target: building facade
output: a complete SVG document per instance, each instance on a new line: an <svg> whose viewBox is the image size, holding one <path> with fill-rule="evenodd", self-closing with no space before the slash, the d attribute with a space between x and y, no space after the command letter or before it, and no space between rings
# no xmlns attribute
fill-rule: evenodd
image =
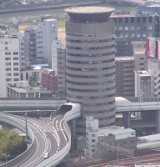
<svg viewBox="0 0 160 167"><path fill-rule="evenodd" d="M53 19L46 19L37 26L36 33L36 46L37 60L38 62L38 59L42 61L45 61L45 63L48 63L50 68L52 68L52 49L53 43L58 37L58 31L57 20Z"/></svg>
<svg viewBox="0 0 160 167"><path fill-rule="evenodd" d="M39 99L39 98L43 99L48 98L52 98L52 94L51 90L47 90L46 88L38 87L33 87L29 86L29 85L28 81L20 81L18 82L17 82L13 85L8 85L7 88L7 97L15 99Z"/></svg>
<svg viewBox="0 0 160 167"><path fill-rule="evenodd" d="M38 26L29 26L31 27L26 27L25 31L24 32L24 39L25 53L24 64L24 68L29 67L31 63L32 64L35 64L36 62L36 56L37 58L36 49L36 27Z"/></svg>
<svg viewBox="0 0 160 167"><path fill-rule="evenodd" d="M139 97L141 101L142 99L143 101L143 97L150 97L152 96L151 85L151 77L150 73L147 72L149 71L136 71L135 74L135 97Z"/></svg>
<svg viewBox="0 0 160 167"><path fill-rule="evenodd" d="M53 70L49 69L43 69L42 78L42 87L46 88L47 90L51 90L53 94L53 95L57 95L58 91L58 80L56 75L55 77L55 72Z"/></svg>
<svg viewBox="0 0 160 167"><path fill-rule="evenodd" d="M115 22L115 30L116 52L116 56L132 56L133 54L133 48L132 41L145 41L147 36L159 37L159 16L157 16L153 14L139 13L129 13L125 14L117 13L115 12L111 17Z"/></svg>
<svg viewBox="0 0 160 167"><path fill-rule="evenodd" d="M59 48L58 46L57 49L57 67L58 71L57 75L58 81L58 96L61 97L66 98L66 49L60 44Z"/></svg>
<svg viewBox="0 0 160 167"><path fill-rule="evenodd" d="M0 79L1 83L0 90L0 97L7 97L7 85L11 85L20 80L20 40L17 33L8 33L7 35L5 34L1 34L0 39L0 56L1 54L0 61Z"/></svg>
<svg viewBox="0 0 160 167"><path fill-rule="evenodd" d="M133 56L135 61L134 70L135 71L142 71L147 70L147 60L145 52L146 52L145 49L145 43L147 42L134 42L133 45Z"/></svg>
<svg viewBox="0 0 160 167"><path fill-rule="evenodd" d="M148 64L147 62L148 68L147 70L151 77L151 94L152 96L150 97L160 97L160 62L158 60L154 59L148 59Z"/></svg>
<svg viewBox="0 0 160 167"><path fill-rule="evenodd" d="M134 82L134 58L132 57L116 57L115 61L116 63L116 96L127 97L134 97L134 87L135 89Z"/></svg>
<svg viewBox="0 0 160 167"><path fill-rule="evenodd" d="M66 81L67 99L68 101L81 103L83 107L82 116L76 123L77 133L81 134L85 134L85 120L87 115L93 116L99 120L100 127L109 126L115 124L115 59L115 55L114 26L114 22L109 17L114 10L113 8L93 7L74 7L76 8L66 9L66 11L70 17L66 24Z"/></svg>
<svg viewBox="0 0 160 167"><path fill-rule="evenodd" d="M128 155L132 156L133 154L133 150L136 149L137 145L137 140L135 132L135 130L129 128L125 129L123 128L125 127L111 126L112 127L99 128L99 122L98 120L93 118L94 117L87 117L86 122L86 151L87 157L93 158L98 157L106 157L115 156L118 152L124 155Z"/></svg>

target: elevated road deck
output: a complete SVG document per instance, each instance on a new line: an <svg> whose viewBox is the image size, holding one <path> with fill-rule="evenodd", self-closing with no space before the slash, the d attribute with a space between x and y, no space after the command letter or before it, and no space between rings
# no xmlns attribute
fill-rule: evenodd
<svg viewBox="0 0 160 167"><path fill-rule="evenodd" d="M27 100L15 99L17 100L0 99L0 111L12 111L12 112L16 111L23 112L34 110L52 110L56 109L62 104L66 103L66 100L53 100L49 99L43 100ZM128 100L124 98L120 97L116 97L116 112L119 113L129 112L142 111L154 111L152 112L159 111L160 109L160 102L131 102Z"/></svg>

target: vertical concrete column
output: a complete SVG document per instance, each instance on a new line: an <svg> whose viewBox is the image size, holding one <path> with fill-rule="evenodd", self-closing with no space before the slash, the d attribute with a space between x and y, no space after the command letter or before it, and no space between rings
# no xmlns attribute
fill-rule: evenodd
<svg viewBox="0 0 160 167"><path fill-rule="evenodd" d="M159 133L160 133L160 109L158 112L157 110L156 117L157 115L156 121L157 123L156 128L156 132Z"/></svg>
<svg viewBox="0 0 160 167"><path fill-rule="evenodd" d="M131 112L128 112L128 117L127 118L128 124L128 128L132 127L131 126Z"/></svg>
<svg viewBox="0 0 160 167"><path fill-rule="evenodd" d="M71 135L72 133L71 138L71 144L72 142L71 148L71 152L75 152L76 150L76 145L77 141L76 136L76 121L74 118L71 122Z"/></svg>
<svg viewBox="0 0 160 167"><path fill-rule="evenodd" d="M131 113L130 112L127 112L123 113L123 124L125 128L130 128L131 122Z"/></svg>

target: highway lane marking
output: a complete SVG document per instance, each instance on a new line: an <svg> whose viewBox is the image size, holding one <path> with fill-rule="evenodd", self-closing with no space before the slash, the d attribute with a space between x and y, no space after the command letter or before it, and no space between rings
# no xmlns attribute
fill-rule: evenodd
<svg viewBox="0 0 160 167"><path fill-rule="evenodd" d="M66 129L56 129L58 130L54 130L57 131L64 131Z"/></svg>
<svg viewBox="0 0 160 167"><path fill-rule="evenodd" d="M54 118L52 121L52 123L53 127L52 127L54 130L55 133L56 131L55 132L56 128L55 130L54 121L61 115L59 115L55 117ZM57 138L56 139L57 143L61 142L60 141L60 139L58 133L56 133Z"/></svg>
<svg viewBox="0 0 160 167"><path fill-rule="evenodd" d="M64 120L63 118L60 122L60 126L62 130L62 124ZM67 142L67 138L63 130L62 132L64 137Z"/></svg>
<svg viewBox="0 0 160 167"><path fill-rule="evenodd" d="M41 136L45 144L45 146L44 146L44 150L40 156L40 157L39 157L29 164L31 164L40 158L39 158L42 157L44 154L51 147L50 145L51 145L50 140L46 137L46 134L43 132L43 130L40 125L36 126L36 127L40 128L38 130L42 133L39 133ZM37 122L37 120L35 120ZM44 126L46 126L44 125ZM42 135L42 134L44 134ZM39 122L38 122L39 123ZM46 128L46 127L45 127ZM48 127L47 127L48 128Z"/></svg>
<svg viewBox="0 0 160 167"><path fill-rule="evenodd" d="M37 158L33 161L26 165L25 167L29 167L28 166L30 167L30 164L32 164L37 161L40 157ZM36 152L34 154L36 155L37 154L39 149L36 149ZM40 146L38 142L37 143L37 148L41 147ZM33 126L31 122L30 121L31 126L35 129L35 127ZM41 136L43 138L41 133L39 133ZM38 141L36 137L34 138ZM38 132L37 131L37 133L38 133Z"/></svg>

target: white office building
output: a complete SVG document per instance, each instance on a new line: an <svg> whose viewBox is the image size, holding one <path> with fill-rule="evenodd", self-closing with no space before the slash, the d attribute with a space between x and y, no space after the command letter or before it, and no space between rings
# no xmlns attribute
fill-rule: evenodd
<svg viewBox="0 0 160 167"><path fill-rule="evenodd" d="M20 65L19 61L20 57L20 40L18 36L18 34L9 34L7 35L1 35L0 38L0 75L1 86L0 87L0 97L7 97L7 85L11 85L20 80Z"/></svg>
<svg viewBox="0 0 160 167"><path fill-rule="evenodd" d="M160 70L159 65L160 67L160 62L157 60L150 59L149 61L148 59L148 72L150 73L151 77L151 90L152 96L154 96L159 97L160 95Z"/></svg>
<svg viewBox="0 0 160 167"><path fill-rule="evenodd" d="M138 97L139 97L139 99L143 101L144 97L145 99L153 97L159 97L160 95L160 62L157 60L152 59L148 59L147 63L147 67L148 66L146 71L136 71L135 74L135 96Z"/></svg>
<svg viewBox="0 0 160 167"><path fill-rule="evenodd" d="M152 95L151 92L151 75L147 72L149 71L138 71L136 72L135 73L135 97L139 97L142 101L143 97L150 97Z"/></svg>
<svg viewBox="0 0 160 167"><path fill-rule="evenodd" d="M58 36L57 30L58 32L57 20L53 19L47 19L45 20L39 24L36 30L36 49L37 59L44 59L45 62L49 64L50 67L52 67L52 47L55 40L57 40Z"/></svg>

